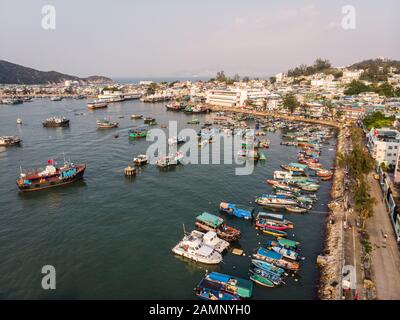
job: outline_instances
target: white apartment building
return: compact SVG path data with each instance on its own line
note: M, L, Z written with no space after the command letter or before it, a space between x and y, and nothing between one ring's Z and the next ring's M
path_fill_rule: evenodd
M371 129L367 136L368 142L367 146L372 156L376 161L378 165L385 163L387 166L392 165L396 166L398 163L399 152L400 146L400 132L396 130L388 128L384 128L380 129Z
M348 70L344 70L343 72L342 81L344 84L348 84L352 82L354 80L358 80L363 72L363 70L354 70L356 71Z
M268 93L267 91L259 89L226 89L222 90L220 89L211 90L207 91L206 98L206 103L213 105L231 107L237 107L244 106L246 100L257 101L265 99Z

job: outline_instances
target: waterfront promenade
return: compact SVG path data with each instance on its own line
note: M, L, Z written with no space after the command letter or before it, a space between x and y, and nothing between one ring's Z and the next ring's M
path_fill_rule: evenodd
M371 254L372 262L372 269L376 290L377 298L381 300L396 300L400 299L400 257L399 250L391 222L383 199L378 180L373 179L372 175L369 175L368 180L371 190L371 194L376 200L373 217L367 221L367 231L370 237L370 241L373 249Z

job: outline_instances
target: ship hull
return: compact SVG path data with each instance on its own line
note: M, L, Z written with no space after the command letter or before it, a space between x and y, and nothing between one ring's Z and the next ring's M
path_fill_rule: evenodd
M43 126L44 127L48 128L61 127L69 127L69 120L64 122L58 123L45 123L44 121Z

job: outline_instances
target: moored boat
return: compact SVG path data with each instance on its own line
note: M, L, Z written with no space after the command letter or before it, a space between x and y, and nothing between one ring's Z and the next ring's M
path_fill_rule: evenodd
M273 229L269 227L264 227L259 229L265 234L270 235L277 237L287 237L287 232Z
M108 106L107 102L99 100L96 100L87 104L87 108L91 110L99 109L103 108L107 108Z
M104 129L117 128L119 124L117 123L119 122L112 122L106 119L102 119L104 120L97 120L96 124L98 129Z
M216 272L212 272L204 277L210 281L224 285L224 291L228 292L232 294L237 295L242 298L247 299L251 298L253 290L253 285L250 281L236 277Z
M196 217L196 221L195 224L198 229L206 232L211 230L216 232L219 237L227 241L232 242L238 240L242 233L238 230L225 224L223 219L214 215L205 212L200 215Z
M148 163L149 157L146 155L139 155L133 159L134 164L138 166L142 166Z
M221 202L219 207L221 212L228 213L229 215L233 215L239 218L241 218L247 220L252 219L253 209L252 210L248 210L236 205L231 203Z

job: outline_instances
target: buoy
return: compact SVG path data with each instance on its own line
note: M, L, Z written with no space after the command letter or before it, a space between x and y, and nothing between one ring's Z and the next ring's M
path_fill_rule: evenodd
M132 176L136 174L136 169L133 167L129 166L125 168L124 171L125 176Z

